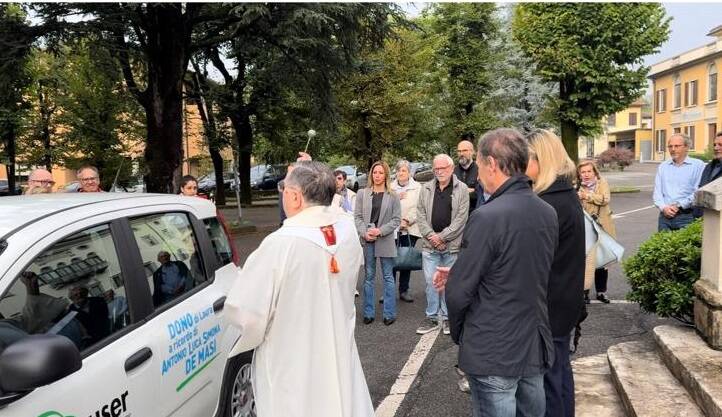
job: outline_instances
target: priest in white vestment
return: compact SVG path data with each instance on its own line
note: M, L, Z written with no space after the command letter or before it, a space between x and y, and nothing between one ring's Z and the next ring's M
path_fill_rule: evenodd
M358 276L363 263L363 252L351 217L329 205L335 193L334 173L320 162L298 162L286 178L283 193L283 206L288 217L281 228L267 237L247 260L225 303L226 314L230 323L241 329L241 337L231 352L231 356L255 348L253 363L253 384L258 417L372 417L374 412L354 338L356 320L354 294Z

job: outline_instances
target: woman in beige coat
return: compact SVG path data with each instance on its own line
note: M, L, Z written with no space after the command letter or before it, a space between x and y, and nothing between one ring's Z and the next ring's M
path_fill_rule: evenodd
M578 195L584 210L591 216L596 219L604 230L612 236L616 236L610 205L610 189L606 180L602 177L593 161L582 161L577 166ZM596 268L595 250L591 250L587 257L587 263L585 271L585 301L589 303L589 293L593 279L595 286L596 298L603 303L609 303L610 301L606 294L608 277L608 270L604 268Z
M410 163L405 160L399 160L396 165L396 178L391 185L391 189L400 197L401 211L401 223L397 243L401 246L406 246L415 247L417 240L421 235L416 224L417 212L416 208L421 187L411 176L410 171ZM398 271L399 275L399 297L402 301L409 302L414 301L409 292L410 277L411 271Z

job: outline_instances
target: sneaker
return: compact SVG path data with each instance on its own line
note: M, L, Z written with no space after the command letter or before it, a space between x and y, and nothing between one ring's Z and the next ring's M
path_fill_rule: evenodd
M443 334L448 335L450 335L450 329L448 320L443 320L442 324L442 328Z
M438 329L439 325L438 320L427 317L424 320L418 328L417 327L416 333L421 335L426 334L435 330Z
M410 303L414 302L414 300L410 295L408 292L404 292L399 295L399 299L406 302Z
M459 389L461 392L470 393L470 387L469 382L466 376L462 376L460 380L459 378L458 385Z
M358 291L356 289L355 293L355 297L359 297L360 295Z
M599 292L596 297L598 301L603 302L601 303L609 304L610 302L610 300L606 294L602 292Z

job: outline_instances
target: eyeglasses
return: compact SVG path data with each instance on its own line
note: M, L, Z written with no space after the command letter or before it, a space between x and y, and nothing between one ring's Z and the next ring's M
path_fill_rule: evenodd
M667 146L669 149L673 149L685 147L685 145L669 145Z
M100 178L96 176L96 177L79 178L78 180L81 182L86 183L91 182L95 182Z
M343 181L344 179L345 178L338 176L340 177L336 177L336 180Z
M449 169L452 165L446 165L448 166L440 167L434 167L433 170L435 172L441 172Z
M50 185L54 185L55 183L55 181L51 180L34 180L32 179L29 181L42 184L44 186Z

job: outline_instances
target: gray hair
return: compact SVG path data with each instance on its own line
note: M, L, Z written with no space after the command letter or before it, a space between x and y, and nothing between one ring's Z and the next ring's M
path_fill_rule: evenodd
M453 159L450 156L446 154L436 154L438 155L434 156L433 161L434 162L437 160L444 160L450 164L453 165L454 163Z
M690 137L688 135L681 133L673 133L670 137L669 139L671 139L674 137L679 137L683 139L684 145L688 148L692 146L692 142Z
M524 174L526 170L529 157L528 145L522 134L515 129L507 128L499 128L486 133L479 139L477 147L480 156L485 160L489 157L494 157L499 168L503 173L509 176Z
M294 187L299 189L303 196L307 206L311 206L322 205L326 206L330 205L336 192L335 177L332 170L326 165L317 161L301 161L293 164L294 168L286 177L284 183L285 187Z
M76 176L80 176L81 172L84 170L88 169L92 170L95 174L97 176L99 176L99 172L97 168L95 166L89 165L84 165L80 167L79 167L77 171L76 172Z
M395 169L398 173L398 171L400 168L405 166L409 171L411 171L410 162L407 160L402 159L398 161L395 166Z

